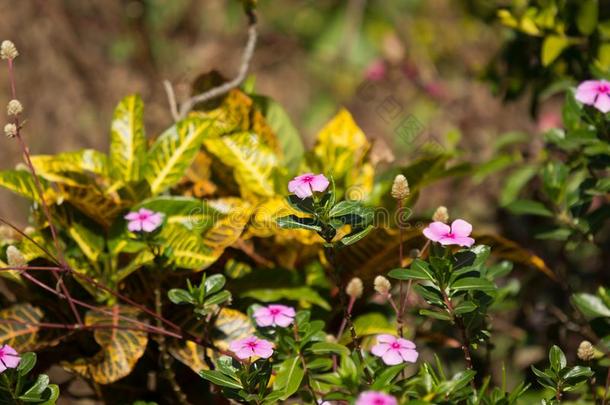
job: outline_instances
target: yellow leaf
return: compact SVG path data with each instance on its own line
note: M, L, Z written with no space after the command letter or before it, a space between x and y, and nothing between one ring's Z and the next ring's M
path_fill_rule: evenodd
M19 351L25 351L31 349L37 342L37 333L39 329L37 325L43 317L43 313L40 309L29 304L17 304L0 311L0 319L7 322L0 322L0 344L7 344ZM8 321L15 321L14 323Z
M101 346L101 350L91 358L81 358L72 363L62 363L63 368L75 372L100 384L110 384L128 375L132 370L137 362L144 353L148 340L147 332L134 330L110 328L95 329L94 336L95 341ZM85 319L85 325L97 325L131 327L139 327L132 323L119 318L119 314L131 318L138 318L140 311L132 307L122 306L117 306L104 309L112 311L112 315L93 310L88 312Z

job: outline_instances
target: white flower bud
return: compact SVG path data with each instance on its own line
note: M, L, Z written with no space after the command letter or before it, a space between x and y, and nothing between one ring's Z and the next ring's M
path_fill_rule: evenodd
M578 358L584 361L588 361L592 360L595 356L595 349L593 345L588 341L587 342L586 340L581 342L578 348L577 353Z
M408 197L410 193L410 189L407 180L405 176L400 174L395 177L392 187L391 192L392 197L396 199L401 200Z
M379 294L384 295L384 296L389 294L391 288L391 284L389 280L385 277L380 275L375 278L374 283L374 288Z
M7 108L7 112L9 116L15 116L21 113L23 109L22 105L18 100L14 99L8 103Z
M0 48L0 57L5 60L9 59L11 60L16 58L19 54L16 47L13 42L12 42L8 40L5 40L1 43Z
M23 267L27 265L27 261L19 249L12 245L10 245L6 250L6 254L8 263L10 267Z
M17 134L17 128L15 124L9 123L10 124L6 124L4 128L5 135L10 138L12 138L16 136Z
M449 216L447 208L444 206L439 206L434 213L432 217L432 220L436 222L440 222L447 223L449 220Z
M363 284L361 279L357 277L351 279L346 288L346 294L352 298L353 299L357 299L361 297L363 293Z

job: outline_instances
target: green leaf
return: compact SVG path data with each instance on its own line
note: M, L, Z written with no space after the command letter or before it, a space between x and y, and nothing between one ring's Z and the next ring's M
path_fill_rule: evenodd
M186 169L190 167L196 156L205 138L211 135L212 121L198 117L189 117L179 122L160 135L149 150L145 170L145 177L149 184L152 194L156 195L177 183L184 175Z
M347 246L351 245L359 241L369 234L375 227L373 225L369 225L369 226L365 228L360 230L356 230L353 232L342 238L341 241L342 245Z
M341 344L328 342L318 342L311 345L308 350L312 353L319 355L328 354L332 354L349 355L349 349L345 346Z
M28 402L39 402L38 400L40 399L42 394L47 388L49 384L49 377L44 374L40 374L37 378L32 386L23 394L18 397L21 400Z
M454 312L459 315L463 315L463 314L472 312L472 311L476 310L477 306L475 302L469 301L462 301L454 308Z
M536 201L530 200L516 200L507 205L506 208L510 211L515 214L526 215L535 215L548 217L552 217L554 216L553 212L548 209L541 203Z
M316 305L324 309L329 310L332 308L325 299L320 296L318 292L309 287L295 287L293 288L269 288L253 289L245 292L240 296L252 298L265 302L271 302L285 299L304 302Z
M194 304L195 301L189 292L183 289L174 288L176 289L170 289L168 293L168 297L171 302L175 304Z
M563 369L567 365L567 361L565 355L561 349L557 345L553 345L550 350L549 355L549 359L551 367L556 373Z
M201 377L205 379L218 386L230 388L235 389L244 389L240 382L218 371L208 370L201 370L199 373Z
M513 202L518 196L521 190L538 172L538 167L534 165L526 165L519 168L510 174L502 189L500 196L500 205L505 206Z
M205 283L205 289L206 295L215 293L221 290L225 285L226 281L225 277L221 274L216 274L206 278Z
M277 219L277 223L281 228L286 229L303 229L312 230L318 232L322 231L321 224L316 219L312 218L305 218L299 217L295 215L291 215L283 217Z
M541 57L543 66L548 66L556 60L557 58L563 51L566 48L571 44L568 38L564 36L554 35L548 35L544 40L542 47L542 52Z
M586 318L591 319L601 317L605 318L610 317L610 309L604 303L598 296L586 293L582 293L578 294L575 294L571 297L574 303L583 314Z
M274 383L274 389L279 389L285 391L282 397L283 401L293 395L299 389L305 373L302 364L300 356L299 355L286 359L280 366L276 375L276 379Z
M486 279L473 277L465 277L454 282L451 286L452 289L456 291L468 291L473 290L485 292L491 292L496 291L496 287L493 283Z
M267 122L275 134L281 146L284 156L283 160L284 164L288 170L288 175L290 176L296 173L303 157L305 149L301 137L291 121L290 118L281 105L270 98L261 96L254 96L252 97L256 104L261 110Z
M451 315L445 312L442 312L424 309L419 309L419 314L423 316L429 316L433 318L441 320L448 321L452 320L452 319Z
M21 354L21 359L19 364L17 370L20 376L24 376L28 374L36 364L37 358L36 353L29 352Z
M598 24L599 10L598 0L581 0L580 5L576 19L576 24L580 32L584 35L590 35L594 32Z
M116 181L127 183L137 181L141 179L145 162L146 150L146 141L143 123L143 112L144 106L142 100L139 95L131 95L124 98L117 106L114 112L111 128L109 159L110 176Z
M405 368L405 363L397 365L388 367L383 369L375 379L373 384L371 386L371 390L382 390L391 385L394 378Z
M55 384L49 384L46 391L42 393L44 394L41 396L45 399L44 402L39 403L39 405L55 405L57 400L58 400L60 392L59 387Z
M224 290L211 296L211 297L207 298L205 302L206 306L217 305L219 305L226 302L231 299L232 294L228 291Z

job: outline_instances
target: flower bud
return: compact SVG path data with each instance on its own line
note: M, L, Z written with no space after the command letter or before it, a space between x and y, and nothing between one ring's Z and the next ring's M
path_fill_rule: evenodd
M325 337L325 341L329 343L337 343L337 339L334 335L330 334L327 334Z
M0 48L0 57L5 60L9 59L10 60L16 58L19 54L13 42L12 42L8 40L5 40L1 43Z
M595 356L595 349L592 344L588 341L587 342L586 340L581 342L578 348L577 353L578 358L584 361L588 361L592 360Z
M356 299L361 297L363 293L363 284L361 279L357 277L351 279L347 286L345 292L346 290L347 295L353 299Z
M7 260L10 267L23 267L27 265L27 262L21 251L13 245L9 245L6 251Z
M407 180L405 176L400 174L395 177L392 187L391 192L392 197L396 199L400 200L404 199L408 197L410 193L410 189Z
M15 116L21 113L23 109L22 105L18 100L14 99L8 103L7 108L7 112L9 116Z
M434 213L432 217L432 220L436 222L440 222L447 223L449 220L449 216L447 208L444 206L439 206Z
M391 287L391 284L389 280L385 277L380 275L375 278L374 283L374 288L379 294L384 295L388 295L390 291Z
M17 134L17 128L15 124L9 123L10 124L6 124L4 128L5 135L10 138L14 138Z

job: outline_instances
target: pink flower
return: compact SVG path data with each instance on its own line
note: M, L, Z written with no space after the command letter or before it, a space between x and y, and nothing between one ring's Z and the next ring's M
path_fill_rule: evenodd
M360 394L356 400L355 405L397 405L397 401L395 397L381 392L373 391L365 391Z
M20 362L20 357L15 349L8 345L4 345L0 347L0 373L4 372L7 368L16 368Z
M273 304L266 307L257 308L254 312L254 317L258 326L264 327L271 326L287 327L292 323L296 314L294 308L277 304Z
M315 175L312 173L306 173L296 177L288 183L288 190L292 193L296 194L301 199L312 196L314 191L319 192L325 191L329 184L328 179L322 174Z
M588 105L592 105L600 111L606 114L610 109L610 82L603 80L589 80L583 82L577 87L575 95L576 100Z
M136 232L142 231L147 232L151 232L160 226L163 221L163 214L149 210L145 208L141 208L138 212L131 212L126 215L125 218L128 222L128 227L129 231Z
M377 344L372 347L371 352L382 359L386 365L396 365L405 362L415 363L418 357L418 353L415 349L416 347L414 343L408 340L402 338L398 338L392 335L385 334L377 335Z
M229 346L229 350L235 353L236 356L240 359L247 359L253 357L269 358L273 353L273 343L263 339L260 339L255 336L250 336L243 339L232 341Z
M470 247L476 241L472 238L468 236L472 233L472 225L461 219L457 219L450 226L442 222L437 221L432 223L426 228L424 229L423 234L432 241L438 242L442 245L456 245Z
M386 76L387 70L385 62L381 59L377 59L370 64L367 68L365 74L365 79L372 81L378 81L382 80Z

